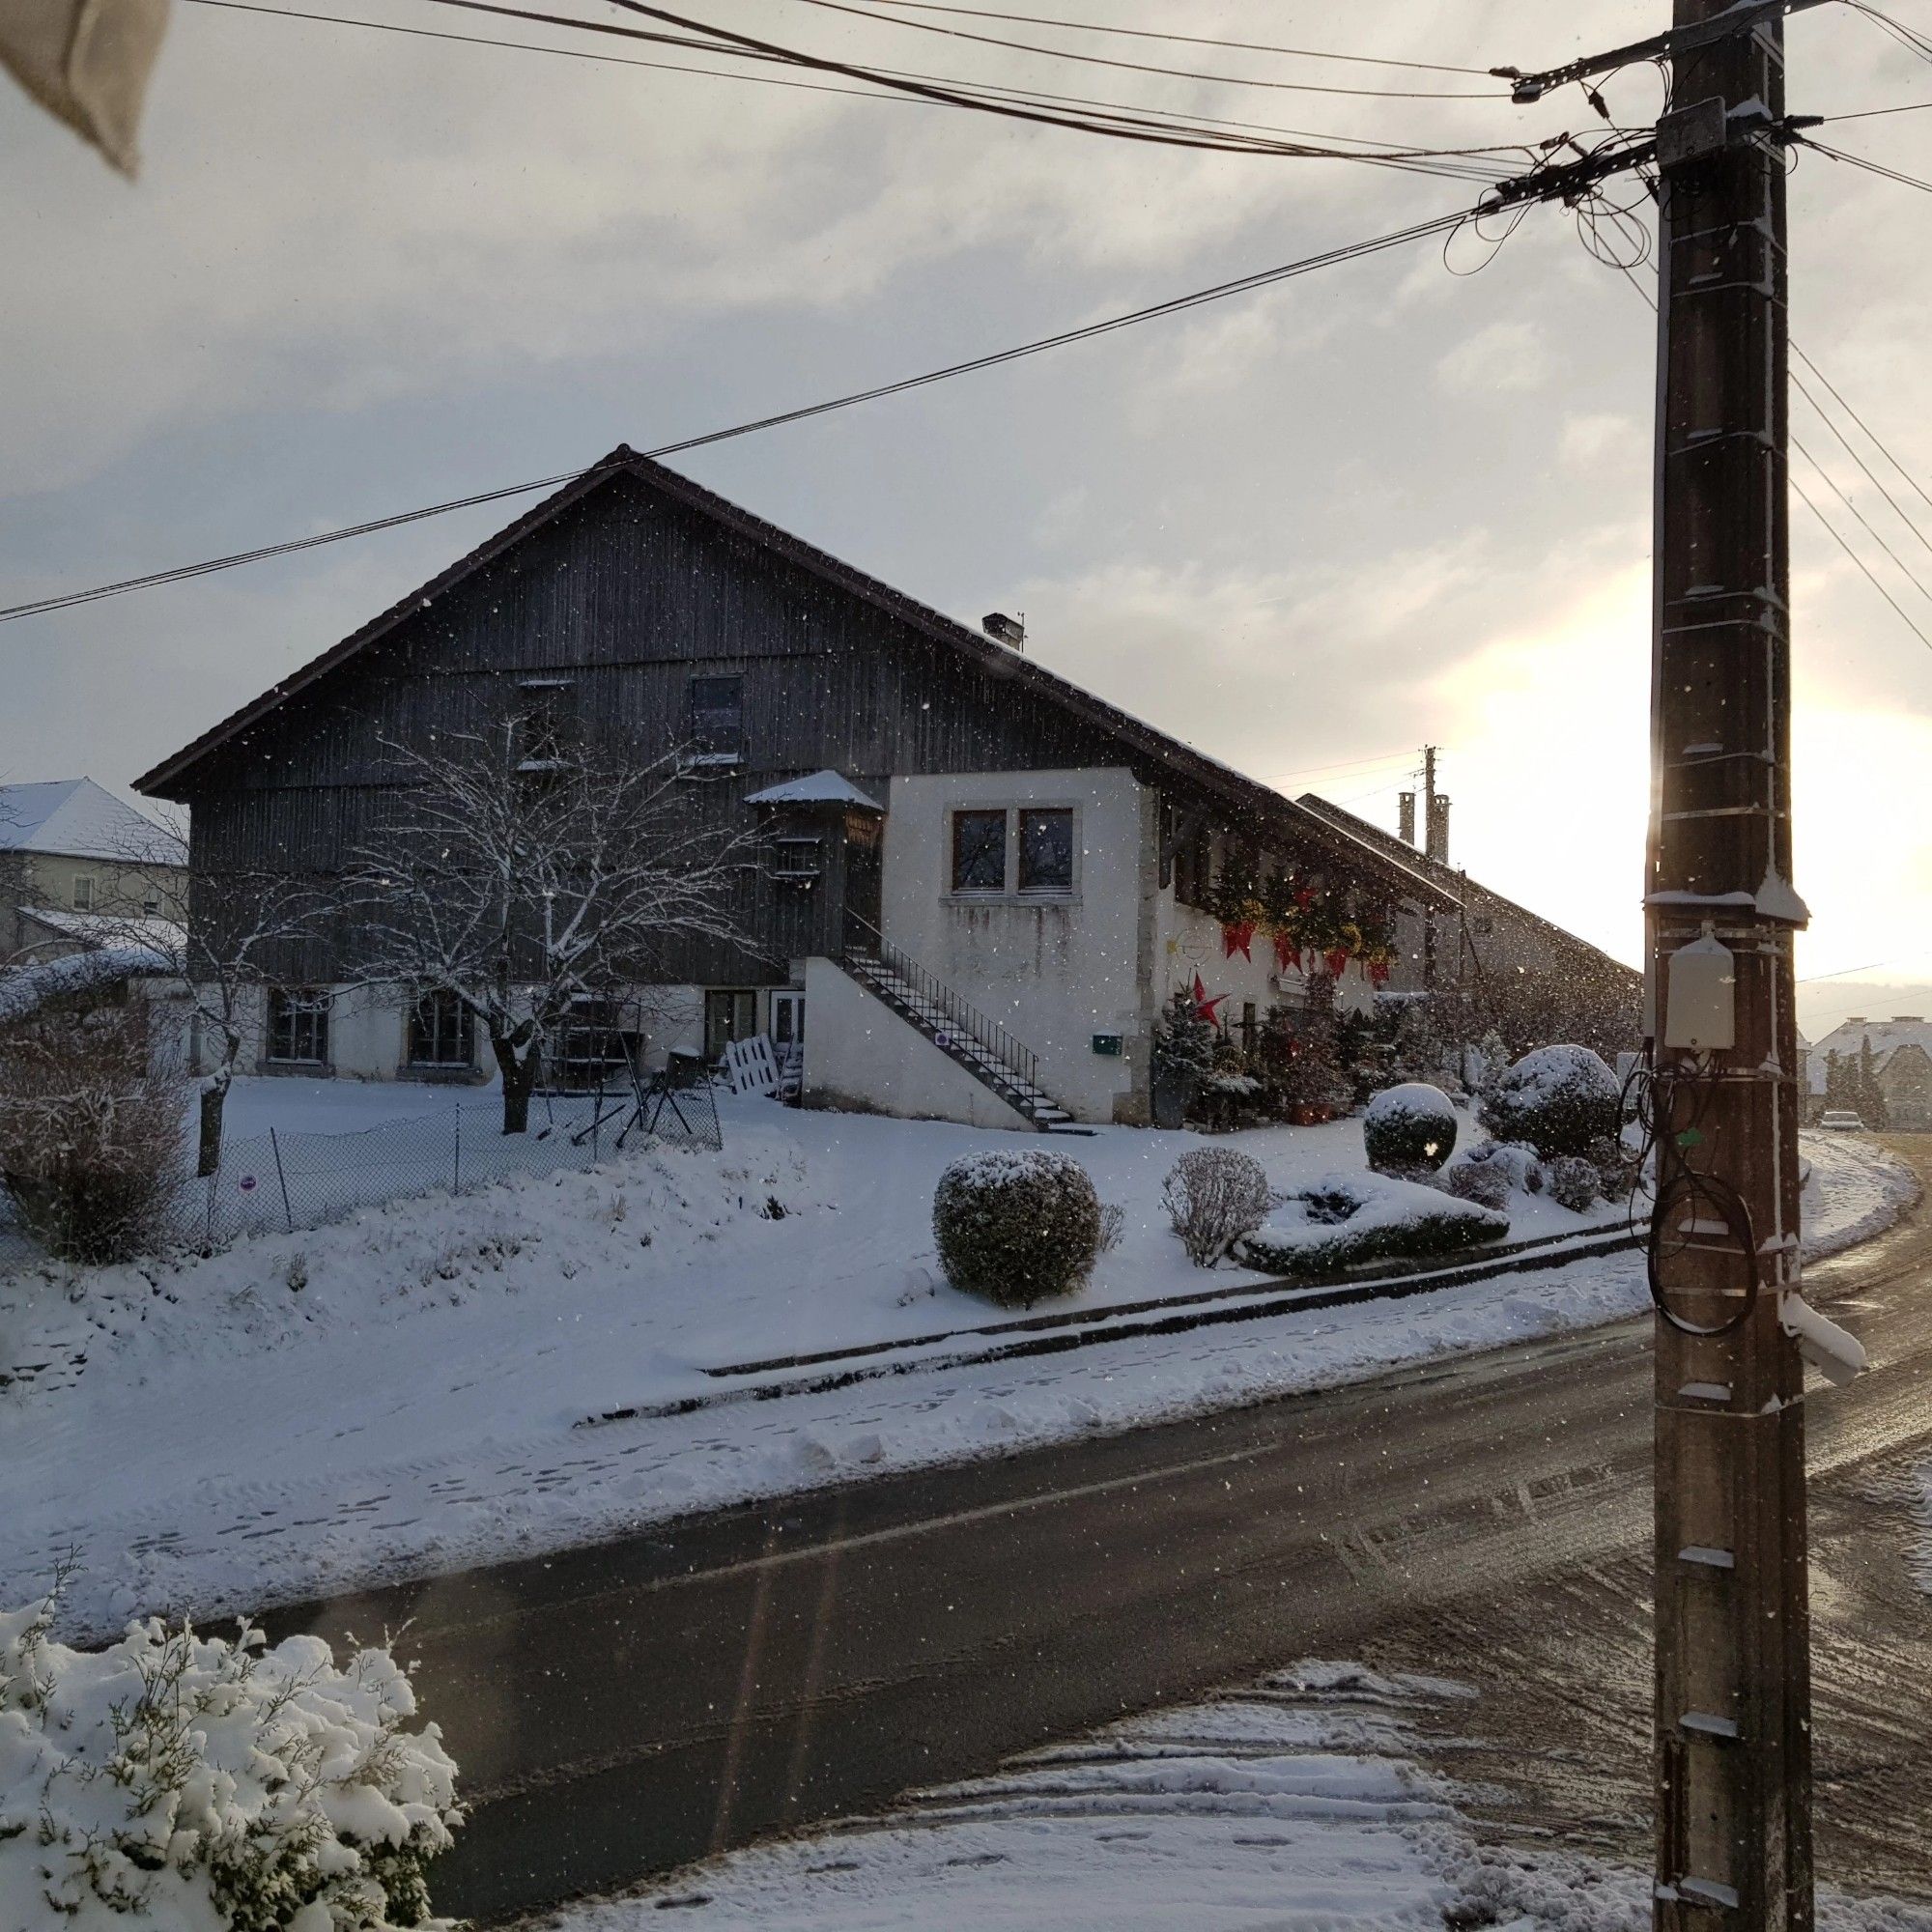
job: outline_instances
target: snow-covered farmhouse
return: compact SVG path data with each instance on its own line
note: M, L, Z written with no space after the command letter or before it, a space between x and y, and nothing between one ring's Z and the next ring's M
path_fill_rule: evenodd
M140 790L190 806L195 882L269 866L323 879L341 870L399 782L394 747L469 728L508 701L526 718L535 768L572 732L683 755L720 829L754 834L757 864L740 897L740 944L691 936L636 1000L648 1057L683 1044L713 1056L754 1032L801 1048L805 1101L1020 1127L1148 1119L1151 1038L1163 1002L1197 983L1234 1025L1305 999L1308 972L1330 975L1342 1009L1367 1007L1377 983L1416 984L1421 962L1392 947L1399 915L1458 915L1452 879L1179 743L995 639L950 619L624 447L144 777ZM356 993L355 923L284 948L257 1017L255 1064L374 1078L476 1074L487 1061L463 1015L397 990Z
M1843 1020L1809 1050L1805 1075L1813 1114L1843 1103L1830 1092L1834 1064L1849 1075L1861 1073L1867 1061L1883 1103L1884 1121L1868 1120L1866 1123L1910 1131L1932 1129L1932 1023L1924 1015L1903 1014L1882 1019L1855 1016Z
M67 780L0 785L0 967L50 959L94 946L124 943L143 920L166 921L182 904L186 854L175 836L85 777Z

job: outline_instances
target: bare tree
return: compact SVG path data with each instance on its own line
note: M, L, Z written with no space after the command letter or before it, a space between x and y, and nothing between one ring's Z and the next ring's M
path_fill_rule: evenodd
M385 820L355 856L348 885L357 903L359 975L418 997L445 993L460 1002L488 1038L502 1079L504 1134L524 1132L546 1041L558 1034L577 1000L652 981L669 943L702 939L738 944L743 932L732 909L747 855L700 809L704 781L674 753L650 759L529 737L520 721L508 720L472 734L446 734L425 747L385 745L406 775Z
M96 944L146 953L182 988L182 1019L200 1042L197 1174L207 1176L220 1166L225 1104L264 990L285 976L298 950L323 938L344 903L340 882L260 867L183 870L188 848L185 823L171 815L157 840L129 845L102 882L99 909L88 925Z

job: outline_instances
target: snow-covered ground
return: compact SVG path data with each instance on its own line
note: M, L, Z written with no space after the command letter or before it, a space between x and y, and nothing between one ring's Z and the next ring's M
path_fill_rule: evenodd
M802 1837L731 1855L682 1874L668 1886L528 1920L526 1932L646 1932L667 1909L696 1932L947 1932L963 1924L992 1932L1439 1932L1444 1925L1488 1926L1498 1932L1639 1932L1650 1925L1649 1874L1558 1852L1481 1844L1459 1810L1457 1787L1416 1764L1412 1719L1420 1706L1467 1700L1466 1690L1433 1679L1382 1677L1354 1665L1311 1662L1200 1705L1159 1712L1019 1758L983 1779L921 1794L888 1817L844 1822ZM1932 1912L1893 1901L1824 1896L1821 1932L1932 1932Z
M603 1170L395 1205L319 1231L255 1238L206 1261L66 1274L46 1269L0 1284L0 1362L86 1359L0 1395L0 1448L11 1494L0 1520L0 1578L15 1601L40 1588L62 1550L78 1553L71 1627L102 1630L140 1607L247 1607L604 1537L688 1511L883 1469L962 1458L1354 1378L1406 1360L1585 1325L1636 1311L1645 1295L1634 1258L1625 1255L1378 1303L1108 1344L1036 1359L921 1368L840 1390L584 1426L610 1410L672 1404L718 1390L708 1371L753 1359L968 1329L1002 1317L944 1284L932 1255L928 1207L939 1169L960 1151L1016 1139L952 1125L796 1112L749 1100L724 1106L724 1153L646 1152ZM1161 1178L1193 1136L1117 1129L1066 1144L1124 1214L1123 1236L1069 1307L1102 1307L1264 1278L1189 1266L1157 1204ZM1358 1122L1241 1135L1280 1188L1361 1163ZM1865 1175L1868 1148L1836 1141L1812 1151L1822 1236L1844 1214L1867 1222L1886 1184ZM346 1112L422 1097L381 1088L261 1081L242 1085L237 1119L279 1099ZM1592 1223L1544 1200L1522 1204L1516 1233L1586 1232Z

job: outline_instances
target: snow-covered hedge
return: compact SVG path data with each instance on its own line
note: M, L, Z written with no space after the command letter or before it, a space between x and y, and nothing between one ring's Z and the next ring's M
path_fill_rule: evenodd
M1073 1289L1092 1271L1101 1234L1101 1208L1092 1181L1080 1164L1065 1154L1043 1150L978 1152L953 1161L942 1174L933 1200L933 1230L941 1264L953 1288L1005 1304L1023 1306Z
M1163 1183L1162 1202L1190 1260L1198 1266L1211 1267L1227 1253L1236 1239L1258 1228L1269 1210L1270 1195L1265 1172L1253 1157L1232 1148L1212 1147L1191 1150L1180 1156Z
M1455 1109L1448 1095L1435 1087L1420 1082L1406 1082L1379 1091L1369 1102L1364 1120L1364 1143L1369 1166L1377 1172L1403 1177L1439 1169L1454 1150L1459 1132Z
M378 1932L448 1926L429 1914L424 1865L452 1841L455 1770L434 1724L404 1730L416 1706L405 1673L385 1649L365 1649L340 1668L322 1638L294 1636L272 1650L246 1624L233 1642L150 1620L132 1624L118 1643L93 1654L48 1641L58 1599L0 1615L0 1924L10 1932Z
M1615 1074L1598 1054L1581 1045L1560 1044L1543 1047L1525 1055L1497 1079L1482 1099L1482 1122L1498 1142L1528 1142L1543 1158L1585 1153L1595 1139L1619 1132L1620 1090Z
M1602 1191L1598 1168L1590 1159L1579 1155L1562 1155L1553 1160L1548 1167L1548 1190L1550 1197L1558 1205L1575 1212L1584 1212L1597 1202Z
M1374 1262L1446 1254L1497 1239L1509 1234L1509 1216L1470 1202L1457 1200L1431 1186L1385 1176L1333 1175L1293 1198L1240 1243L1237 1252L1251 1266L1284 1274L1328 1273Z

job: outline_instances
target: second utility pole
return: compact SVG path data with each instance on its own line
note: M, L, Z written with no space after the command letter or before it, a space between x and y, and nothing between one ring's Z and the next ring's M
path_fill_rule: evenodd
M1658 145L1662 196L1652 845L1646 885L1651 984L1659 1017L1655 1094L1664 1186L1656 1239L1656 1925L1660 1932L1808 1932L1813 1920L1803 1366L1779 1321L1779 1290L1798 1284L1798 1172L1792 940L1805 914L1792 892L1786 445L1786 282L1782 24L1770 18L1679 55ZM1733 0L1674 0L1674 32L1706 28ZM1690 993L1700 969L1704 997L1732 1007L1731 1017L1690 1022ZM1691 943L1703 951L1680 969L1673 1024L1671 960Z

